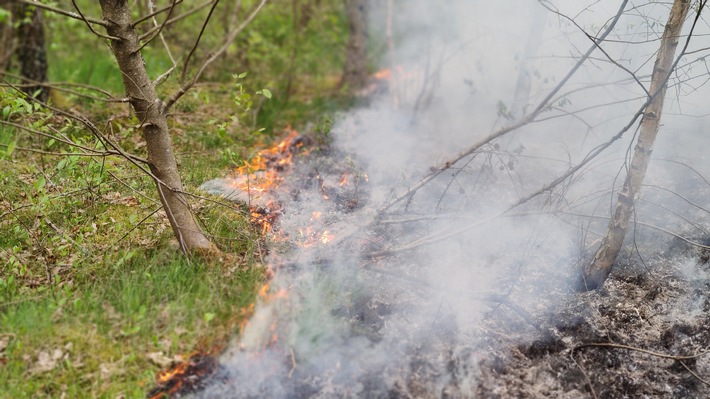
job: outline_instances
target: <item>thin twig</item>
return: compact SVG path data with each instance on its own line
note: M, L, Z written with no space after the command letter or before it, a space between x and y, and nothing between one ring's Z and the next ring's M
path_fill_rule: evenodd
M219 3L219 0L215 0L212 5L209 11L207 16L204 21L193 46L190 50L183 64L182 72L181 81L185 81L190 59L196 50L200 42L202 37L214 11Z
M173 0L173 1L166 17L163 22L158 28L155 34L148 38L144 40L144 42L138 49L134 50L134 54L139 52L147 45L156 37L160 36L162 39L162 31L166 25L175 7L179 0ZM171 60L173 55L170 55ZM174 59L173 62L174 64Z
M635 224L641 226L649 228L660 231L683 241L692 246L704 249L710 249L710 246L704 245L693 241L689 239L671 231L658 226L653 225L645 222L635 221ZM564 214L572 216L588 218L610 219L610 216L592 215L583 214L571 212L560 211L556 211L552 213Z
M29 5L49 11L58 14L93 24L100 25L106 27L110 24L106 21L89 18L83 18L75 13L57 8L37 1L25 0L14 0L20 3Z
M632 346L620 344L599 342L601 343L590 343L580 344L572 348L572 353L580 349L590 347L601 347L630 350L661 358L673 360L687 360L696 359L710 353L710 351L706 351L693 355L671 355L653 351Z
M195 75L190 81L186 83L166 101L163 107L163 112L165 112L195 84L201 76L205 69L225 51L236 37L240 33L249 25L266 3L269 0L262 0L259 4L242 24L230 32L220 48L205 60Z
M120 243L143 223L148 219L159 211L163 208L161 204L160 206L155 209L142 219L127 232L117 241L116 240L116 244Z
M507 127L502 128L486 137L448 160L442 165L435 167L433 172L423 178L413 186L408 188L406 192L396 197L378 209L378 214L380 215L396 204L409 197L439 175L461 160L479 149L490 142L532 122L543 110L547 108L549 102L586 61L594 50L598 47L595 42L568 72L566 76L553 88L531 113L522 118L518 121ZM627 4L628 0L624 0L619 8L615 17L609 26L599 38L599 42L603 41L613 29L621 16Z
M695 372L688 367L683 361L679 360L676 361L681 364L689 373L699 381L704 384L708 386L710 386L710 382L702 378Z
M585 379L590 390L590 392L594 399L599 399L599 398L595 390L592 382L588 374L582 365L578 362L574 356L574 351L570 351L570 357L572 360L578 367L582 373L585 378Z
M183 0L176 0L176 1L172 3L172 4L157 10L153 11L152 11L147 15L143 17L138 19L132 23L132 27L134 27L134 28L139 24L148 20L158 15L159 14L168 10L172 13L172 9L178 4L179 4L183 2ZM169 19L169 14L167 18L165 19Z
M192 15L206 7L210 5L215 0L209 0L201 4L190 10L167 21L165 25L170 25ZM153 27L139 37L139 40L143 40L148 37L159 28L157 27Z
M80 17L79 19L83 20L92 33L99 37L114 41L118 41L121 40L120 38L104 34L101 33L96 31L89 20L85 17L74 0L71 1ZM105 26L107 25L102 25Z
M628 73L631 77L646 94L647 97L651 95L641 81L637 77L634 72L625 67L615 60L601 47L600 43L603 39L599 40L591 35L572 18L562 13L550 6L546 5L546 1L540 1L540 4L549 11L558 16L569 21L585 35L604 55L610 62L619 68Z

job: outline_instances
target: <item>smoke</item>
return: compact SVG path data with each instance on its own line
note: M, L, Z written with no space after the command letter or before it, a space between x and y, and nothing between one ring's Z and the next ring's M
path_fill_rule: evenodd
M270 263L278 269L269 291L287 293L260 302L248 326L221 360L228 375L201 395L205 397L470 397L475 395L477 364L487 356L477 344L486 330L485 318L495 313L532 337L545 332L527 316L544 314L548 305L568 295L581 267L578 262L604 228L615 188L620 185L635 126L568 180L512 210L511 206L560 176L620 132L644 102L645 93L636 78L647 86L668 5L654 2L626 11L603 46L607 54L596 50L533 122L485 145L400 201L393 203L436 167L441 167L457 153L534 110L593 43L578 27L598 36L614 18L620 2L543 2L560 14L544 9L539 2L450 0L443 2L411 0L395 2L391 38L396 45L393 53L383 59L394 75L366 105L339 117L332 133L333 156L300 163L298 175L307 186L286 204L279 228L296 241L304 228L333 235L334 242L305 249L294 246L272 248ZM704 119L687 116L703 114L696 102L703 72L693 56L682 60L679 74L674 74L655 156L686 163L653 162L647 181L674 191L697 186L688 165L703 174L710 166L696 142ZM358 201L345 212L341 201L323 195L322 186L335 187L344 171L360 178L361 189L342 192ZM384 48L387 43L387 2L371 4L372 45ZM679 212L692 212L682 199L659 189L644 194L650 203L660 201ZM637 218L678 226L649 204L639 207ZM703 48L701 39L691 48ZM383 204L393 205L380 214Z

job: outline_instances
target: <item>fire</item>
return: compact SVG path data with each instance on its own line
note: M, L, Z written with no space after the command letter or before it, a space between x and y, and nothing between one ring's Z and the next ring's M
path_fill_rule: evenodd
M398 65L393 68L385 68L378 71L371 76L377 80L382 80L386 81L391 80L394 78L399 80L416 78L415 72L407 71L402 65Z
M391 78L392 74L392 70L390 68L386 68L377 72L373 75L375 79L380 80L387 80Z
M269 292L270 290L270 282L266 282L260 289L258 295L261 299L267 302L270 301L280 299L284 299L288 297L288 291L285 289L280 289L273 293Z
M287 127L288 135L282 140L276 144L260 151L249 160L235 170L235 187L246 193L249 199L259 197L279 187L292 163L294 151L303 148L304 144L298 131ZM250 206L251 222L262 227L263 236L271 232L281 206L275 201L271 201L265 206Z
M348 174L347 172L342 175L342 176L339 183L339 186L342 187L346 185L347 185L348 181Z
M217 360L212 356L220 350L216 348L209 353L195 352L188 355L187 360L176 364L170 368L162 371L157 375L156 380L157 387L151 390L149 394L149 399L156 399L168 397L172 397L176 395L195 391L201 387L204 380L215 374L218 368Z
M320 240L323 244L327 244L328 242L332 241L334 237L329 231L325 230L322 234Z

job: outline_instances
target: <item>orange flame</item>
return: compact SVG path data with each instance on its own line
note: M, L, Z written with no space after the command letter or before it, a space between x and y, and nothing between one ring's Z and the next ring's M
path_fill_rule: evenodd
M198 382L216 373L217 367L217 360L212 356L220 350L215 347L212 351L205 353L197 351L190 353L185 361L175 364L169 369L164 370L159 373L156 378L157 387L151 391L150 399L156 399L168 397L172 397L177 394L196 389Z
M339 185L340 187L344 186L348 184L348 174L346 171L342 176L340 180Z
M234 169L237 176L235 187L248 194L250 198L261 195L278 187L284 179L284 171L288 170L292 163L294 149L301 149L304 144L299 142L294 145L294 141L301 135L295 130L287 126L288 135L282 140L276 144L259 152L241 166ZM279 208L278 204L268 203L268 209L251 207L251 222L262 227L262 236L271 232L277 216L271 212Z
M386 68L377 72L373 75L375 79L382 80L387 80L391 78L392 74L392 72L390 68Z
M334 236L327 230L325 230L322 234L320 240L323 244L326 244L333 240Z

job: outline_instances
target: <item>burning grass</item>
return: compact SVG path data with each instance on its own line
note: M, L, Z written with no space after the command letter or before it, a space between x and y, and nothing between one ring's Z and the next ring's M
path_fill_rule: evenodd
M168 397L173 397L178 394L184 394L196 391L204 388L204 384L209 383L209 378L214 376L218 370L218 364L212 353L206 353L194 352L187 356L187 360L175 364L170 368L160 372L156 379L157 386L148 393L149 399L160 399Z

